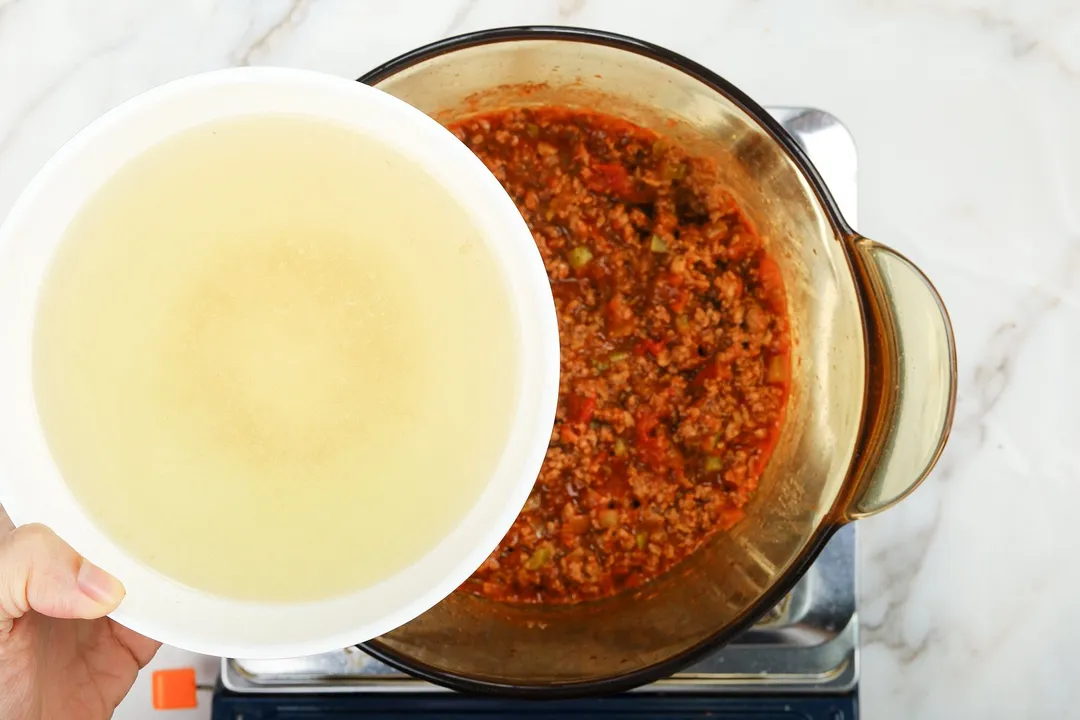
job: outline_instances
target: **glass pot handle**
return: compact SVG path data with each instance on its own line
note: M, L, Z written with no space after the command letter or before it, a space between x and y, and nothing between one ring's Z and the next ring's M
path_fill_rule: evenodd
M866 414L860 438L861 455L857 458L849 484L852 489L846 503L841 505L844 520L852 520L879 512L905 498L920 484L936 463L951 429L956 395L956 359L952 325L939 295L925 275L905 257L887 247L855 234L848 238L858 280L865 298L869 361Z

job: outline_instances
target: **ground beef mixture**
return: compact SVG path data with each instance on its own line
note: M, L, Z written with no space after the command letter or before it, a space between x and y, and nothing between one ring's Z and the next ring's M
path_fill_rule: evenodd
M597 113L547 107L482 115L451 125L451 130L483 160L513 198L535 237L552 283L559 321L562 350L559 403L551 442L534 491L505 539L463 588L500 602L569 603L604 597L653 579L699 547L712 534L735 526L754 491L782 423L789 382L789 332L780 271L731 197L718 183L714 161L689 157L671 141L624 121Z

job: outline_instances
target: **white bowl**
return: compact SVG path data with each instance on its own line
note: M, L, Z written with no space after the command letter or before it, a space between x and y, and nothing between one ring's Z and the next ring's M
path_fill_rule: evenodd
M451 134L421 112L383 92L349 80L303 71L272 68L246 68L213 72L176 81L129 100L86 127L50 159L15 204L0 231L0 498L15 523L41 522L51 527L80 553L121 579L128 595L112 617L132 629L163 642L201 653L253 658L284 657L328 651L371 639L415 618L449 594L477 568L505 534L525 502L542 463L552 427L558 390L559 350L554 302L540 254L513 202L481 162ZM31 380L31 340L38 289L65 228L84 202L125 162L168 137L196 125L231 116L278 113L311 116L349 125L410 156L446 187L471 214L505 274L520 333L520 390L507 444L493 476L463 521L428 554L386 581L347 596L300 604L271 604L220 598L180 585L132 558L95 527L68 489L51 457L38 420Z

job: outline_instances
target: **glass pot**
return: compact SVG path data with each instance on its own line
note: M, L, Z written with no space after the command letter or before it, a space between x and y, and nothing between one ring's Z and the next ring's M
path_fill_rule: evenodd
M665 676L728 641L769 610L788 592L839 526L889 508L914 490L935 464L950 430L955 400L956 364L951 325L939 295L921 271L896 251L859 235L845 221L814 167L789 135L756 103L712 71L667 50L629 38L580 29L533 27L492 30L439 41L395 59L360 78L446 123L479 112L519 106L555 105L597 109L676 138L691 154L715 157L728 184L780 266L786 284L793 339L792 390L781 436L745 518L654 582L608 599L565 606L514 606L487 601L459 591L416 620L363 646L377 657L412 674L461 690L547 697L613 692Z

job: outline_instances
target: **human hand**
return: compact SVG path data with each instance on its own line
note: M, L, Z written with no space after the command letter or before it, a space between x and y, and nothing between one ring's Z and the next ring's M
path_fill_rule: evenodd
M129 691L140 669L150 661L160 645L104 617L122 600L125 591L119 581L82 558L49 529L41 525L27 525L16 529L0 506L0 720L104 720L111 717L115 708Z

